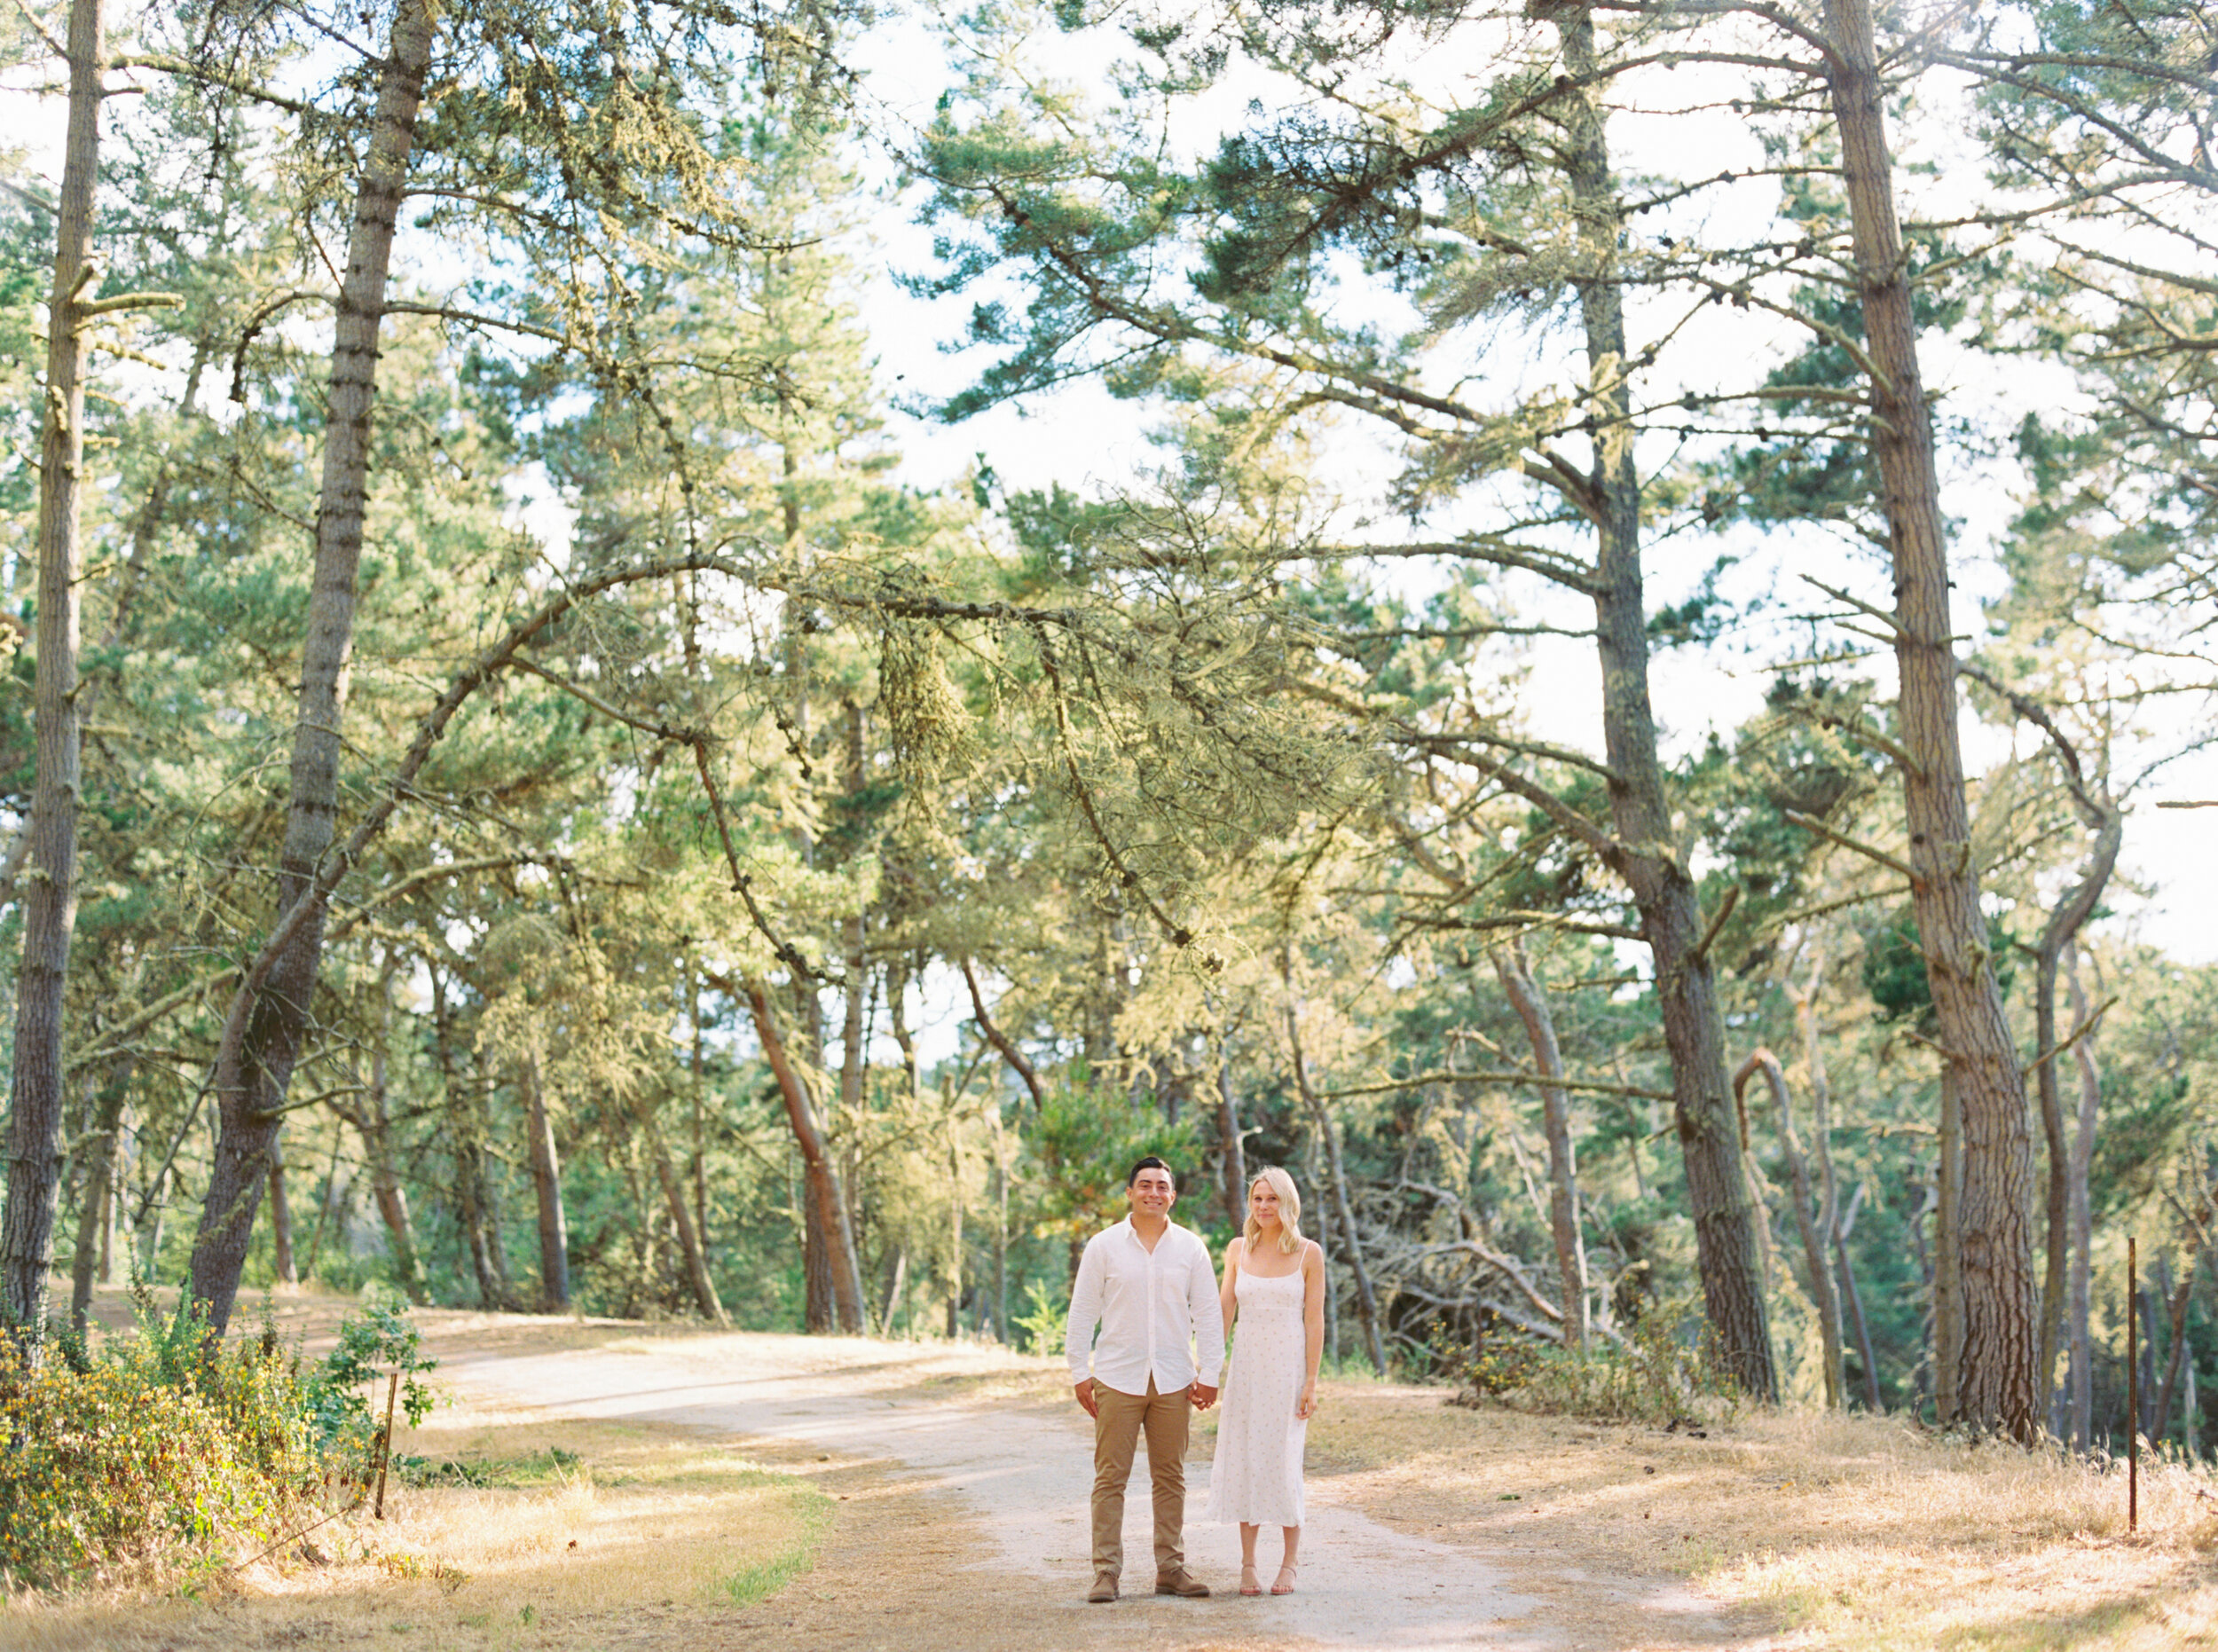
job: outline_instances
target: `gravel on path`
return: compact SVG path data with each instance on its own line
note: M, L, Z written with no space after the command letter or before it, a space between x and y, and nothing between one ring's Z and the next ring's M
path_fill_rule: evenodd
M1682 1586L1555 1562L1541 1567L1391 1530L1365 1514L1330 1476L1311 1475L1298 1593L1282 1598L1237 1595L1238 1530L1189 1521L1188 1566L1218 1593L1206 1602L1154 1597L1146 1472L1137 1469L1127 1505L1125 1598L1111 1607L1088 1606L1090 1427L1074 1405L1054 1410L1039 1403L1041 1362L971 1346L735 1333L678 1337L637 1336L556 1353L449 1345L444 1374L475 1399L568 1417L673 1423L775 1446L777 1457L838 1462L844 1516L818 1571L745 1617L749 1647L1014 1649L1328 1648L1384 1652L1416 1648L1527 1652L1758 1645ZM1188 1462L1189 1506L1197 1515L1206 1501L1208 1464ZM1276 1555L1278 1533L1264 1532L1258 1554Z

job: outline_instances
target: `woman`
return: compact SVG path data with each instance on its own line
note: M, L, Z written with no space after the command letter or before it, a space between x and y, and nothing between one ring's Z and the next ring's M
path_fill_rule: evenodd
M1239 1330L1223 1396L1207 1513L1219 1522L1239 1522L1242 1552L1240 1593L1260 1595L1255 1552L1259 1528L1272 1523L1283 1528L1284 1561L1270 1592L1276 1596L1294 1593L1303 1506L1302 1462L1307 1421L1315 1412L1324 1332L1325 1260L1320 1247L1299 1233L1300 1195L1290 1176L1275 1167L1262 1171L1250 1185L1245 1232L1227 1246L1221 1294L1225 1325Z

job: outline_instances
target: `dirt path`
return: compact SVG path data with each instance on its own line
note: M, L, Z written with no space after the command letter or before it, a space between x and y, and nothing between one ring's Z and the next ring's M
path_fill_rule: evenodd
M1090 1572L1084 1522L1091 1435L1077 1408L1042 1403L1042 1365L992 1350L774 1336L632 1337L561 1352L533 1351L523 1339L489 1348L456 1326L440 1339L447 1379L474 1400L549 1417L673 1424L726 1436L761 1456L809 1465L843 1507L818 1569L761 1606L719 1621L753 1647L830 1648L1209 1648L1310 1646L1353 1648L1650 1648L1769 1645L1671 1579L1626 1576L1587 1555L1489 1550L1435 1541L1410 1530L1405 1511L1359 1507L1360 1479L1312 1474L1300 1592L1283 1600L1237 1596L1237 1531L1193 1522L1188 1529L1189 1565L1221 1593L1203 1603L1152 1597L1144 1474L1128 1502L1126 1599L1108 1609L1083 1603ZM1208 1466L1200 1453L1189 1465L1190 1508L1203 1506Z

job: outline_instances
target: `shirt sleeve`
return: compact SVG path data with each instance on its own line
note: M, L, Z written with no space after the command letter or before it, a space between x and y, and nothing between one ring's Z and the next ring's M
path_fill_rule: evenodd
M1066 1326L1066 1348L1073 1386L1086 1381L1089 1374L1092 1344L1101 1318L1105 1264L1097 1239L1089 1241L1084 1248L1075 1280Z
M1190 1267L1188 1304L1194 1329L1199 1381L1205 1387L1217 1388L1225 1354L1223 1311L1214 1268L1207 1247L1197 1240Z

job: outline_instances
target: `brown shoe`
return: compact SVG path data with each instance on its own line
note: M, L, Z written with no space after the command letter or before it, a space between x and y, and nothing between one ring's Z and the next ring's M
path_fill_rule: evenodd
M1190 1573L1182 1569L1176 1573L1158 1575L1154 1592L1159 1595L1171 1595L1189 1599L1208 1598L1211 1593L1208 1586L1193 1578Z
M1087 1597L1089 1603L1109 1603L1117 1601L1119 1590L1118 1580L1113 1574L1102 1573L1097 1575L1094 1584Z

